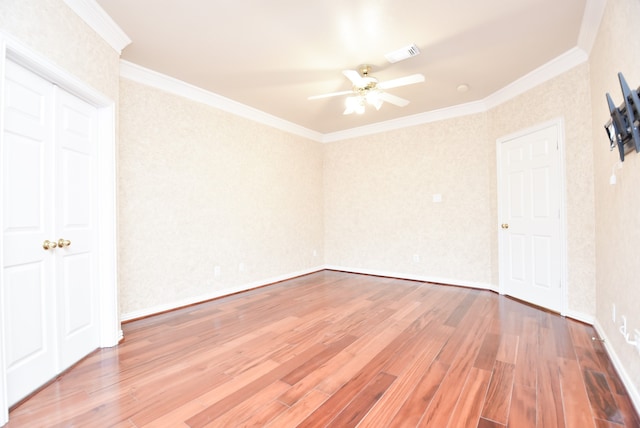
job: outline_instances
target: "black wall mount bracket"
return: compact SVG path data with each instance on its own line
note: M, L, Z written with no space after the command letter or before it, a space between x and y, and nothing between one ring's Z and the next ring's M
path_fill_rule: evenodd
M634 148L636 152L640 152L640 97L637 95L640 88L631 90L628 85L621 71L618 75L621 88L624 98L624 102L617 106L614 103L612 98L609 93L605 93L610 113L610 118L604 125L609 140L610 150L614 150L617 146L619 152L620 160L624 161L625 155L630 153Z

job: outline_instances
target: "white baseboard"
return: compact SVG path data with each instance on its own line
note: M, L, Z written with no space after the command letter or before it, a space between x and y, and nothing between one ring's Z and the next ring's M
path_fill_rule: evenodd
M404 273L345 267L343 266L325 265L324 268L330 270L342 271L352 273L363 274L386 277L420 281L448 285L487 290L499 293L499 288L497 285L468 281L463 281L456 279L419 275L408 274ZM576 311L569 310L562 315L590 325L594 324L595 319L593 316Z
M563 315L573 319L590 325L594 325L595 320L594 316L585 314L577 311L576 311L569 310L562 314Z
M252 282L234 287L221 289L205 295L201 295L180 300L165 304L121 314L120 321L127 321L135 319L142 318L161 313L200 303L217 298L260 287L316 272L326 269L322 266L312 268Z
M601 325L596 319L593 325L600 337L600 338L604 340L603 344L616 370L628 392L631 401L637 413L640 414L640 396L639 392L616 353L614 348L609 345L610 341Z
M490 290L498 293L498 287L492 284L455 279L411 274L397 272L383 271L368 269L352 268L343 266L329 265L325 265L324 268L330 270L342 271L346 272L378 276L394 278L427 282L471 288Z
M328 265L323 265L301 271L289 273L276 277L269 278L238 286L219 290L209 294L192 297L165 304L121 314L120 321L126 321L141 318L195 304L209 300L256 288L327 269L332 270L394 278L436 283L480 289L484 289L498 292L497 287L491 284L459 280L447 278L408 274L404 273L352 268L342 266Z

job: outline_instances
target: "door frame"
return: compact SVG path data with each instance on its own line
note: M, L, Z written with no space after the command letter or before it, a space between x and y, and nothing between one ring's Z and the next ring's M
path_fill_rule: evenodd
M90 104L97 109L98 196L97 200L98 258L98 287L100 336L99 347L109 347L117 345L122 338L122 333L118 311L117 284L116 162L116 145L115 122L116 106L114 101L109 99L73 75L59 67L43 56L35 52L7 34L0 31L0 129L4 129L4 94L5 66L7 59L15 62ZM6 376L4 334L0 339L0 426L8 422L8 410ZM0 331L4 331L4 317L0 315ZM0 228L4 223L2 210L0 210ZM0 196L3 188L2 174L0 174ZM4 144L2 133L0 133L0 148ZM3 245L0 245L0 257L3 257ZM0 275L0 289L4 285Z
M503 222L501 218L502 208L507 196L502 194L501 190L503 186L501 145L509 141L549 128L555 128L557 134L559 171L559 198L560 220L559 229L560 251L561 311L561 315L566 316L568 309L568 279L567 230L566 197L565 154L564 122L563 118L556 118L496 139L496 152L497 162L496 166L497 180L497 220L496 227L498 238L498 262L499 294L504 295L506 291L506 271L507 261L505 234L501 233L500 226Z

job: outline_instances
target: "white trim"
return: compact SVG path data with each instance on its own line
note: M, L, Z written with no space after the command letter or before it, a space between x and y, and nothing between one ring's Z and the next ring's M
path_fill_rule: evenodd
M559 203L560 215L559 235L560 243L560 256L561 262L560 271L561 291L560 314L567 317L568 309L568 252L566 192L565 154L564 121L562 118L557 118L519 131L502 137L496 140L496 157L497 197L497 213L499 218L504 195L501 195L502 170L500 166L502 161L501 152L501 146L504 142L522 137L526 135L546 129L551 127L555 127L557 133L558 149L558 160L560 187L560 199ZM498 274L499 280L498 289L500 294L505 294L505 282L503 269L500 268L504 265L504 260L506 256L502 242L503 236L500 232L499 225L501 219L497 218L496 229L498 236Z
M214 299L268 285L324 270L324 266L320 266L278 276L256 281L253 282L219 290L203 295L187 298L169 303L130 312L121 315L121 321L126 321L153 315L208 301Z
M323 269L341 271L351 273L377 276L410 280L463 287L470 288L487 290L497 292L497 287L493 284L470 281L440 277L436 277L432 276L411 274L399 272L386 271L371 269L356 268L333 265L325 265Z
M560 258L561 264L560 268L561 282L563 290L561 315L573 317L570 313L569 306L569 280L568 231L567 206L566 149L564 120L561 117L556 120L557 137L559 152L560 201ZM571 313L578 314L578 312L571 311Z
M323 269L330 270L341 271L350 273L371 275L385 277L402 279L419 281L439 284L447 286L455 286L492 291L502 295L499 291L498 287L492 284L469 281L463 281L448 278L409 274L396 272L382 271L368 269L352 268L333 265L325 265ZM594 317L577 311L568 311L564 316L593 326L594 321Z
M99 177L98 188L99 197L98 202L99 217L98 226L98 263L100 299L100 347L109 347L117 345L122 338L122 332L118 316L117 255L117 242L116 169L116 137L115 132L116 126L115 105L112 101L105 106L98 109L98 172Z
M586 3L579 35L578 38L578 47L588 54L589 56L596 39L601 21L603 17L606 4L606 0L588 0Z
M221 290L201 296L192 297L169 303L127 313L120 316L121 322L150 316L164 312L177 309L195 304L264 286L324 270L331 270L359 274L418 281L444 285L486 290L498 293L498 287L493 284L425 275L410 274L394 271L386 271L371 269L356 268L334 265L324 265L291 273ZM569 311L564 315L578 321L593 325L594 317L579 312Z
M125 47L131 43L131 40L118 25L99 5L95 0L64 0L68 7L73 11L91 28L98 33L119 55Z
M120 73L121 77L146 85L207 105L211 106L241 117L296 135L320 142L322 138L322 134L301 126L276 117L262 111L235 101L177 79L143 67L121 59L120 66Z
M4 67L6 60L10 59L94 106L98 111L99 175L100 206L98 212L100 299L100 307L99 322L101 326L100 347L115 346L121 337L121 332L118 317L117 290L117 271L116 200L115 153L116 147L115 124L115 103L65 70L57 66L44 57L34 52L10 36L0 30L0 82L4 82ZM6 391L6 372L4 364L4 342L0 338L0 393L0 426L8 421L8 407ZM0 102L0 118L4 117L3 109L4 104Z
M609 345L610 341L598 320L596 319L593 325L600 338L604 340L603 344L622 382L627 390L631 401L637 413L640 413L640 394L633 381L620 360L613 347Z
M9 414L8 394L6 382L6 374L4 336L3 332L5 331L4 320L4 315L0 310L0 427L8 422ZM4 122L5 88L4 89L7 49L7 41L2 36L0 32L0 152L2 147L2 143L4 126ZM3 214L4 210L0 210L0 229L4 227L4 221ZM0 172L0 189L4 189L4 174ZM3 298L4 294L0 288L0 308L4 308L4 303ZM4 260L4 245L0 245L0 260ZM0 286L2 285L2 279L0 275Z
M396 119L385 121L350 129L326 134L323 135L321 141L326 143L337 141L385 132L433 122L485 112L487 109L484 101L477 101L418 114L403 117Z
M595 317L581 312L571 310L567 310L564 316L586 324L593 325L595 321Z

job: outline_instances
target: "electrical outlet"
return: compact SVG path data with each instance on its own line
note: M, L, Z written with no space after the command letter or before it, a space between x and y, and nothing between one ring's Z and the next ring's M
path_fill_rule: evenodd
M640 354L640 331L637 329L635 329L634 332L634 339L636 348L639 354Z
M612 320L615 324L616 320L616 307L615 303L613 304L612 305Z
M220 266L215 266L214 269L214 277L219 277L221 273L221 269Z
M244 272L245 268L245 264L241 262L242 263L239 263L238 267L238 271L240 272Z
M420 262L420 258L419 254L414 254L413 257L413 262L417 263Z

